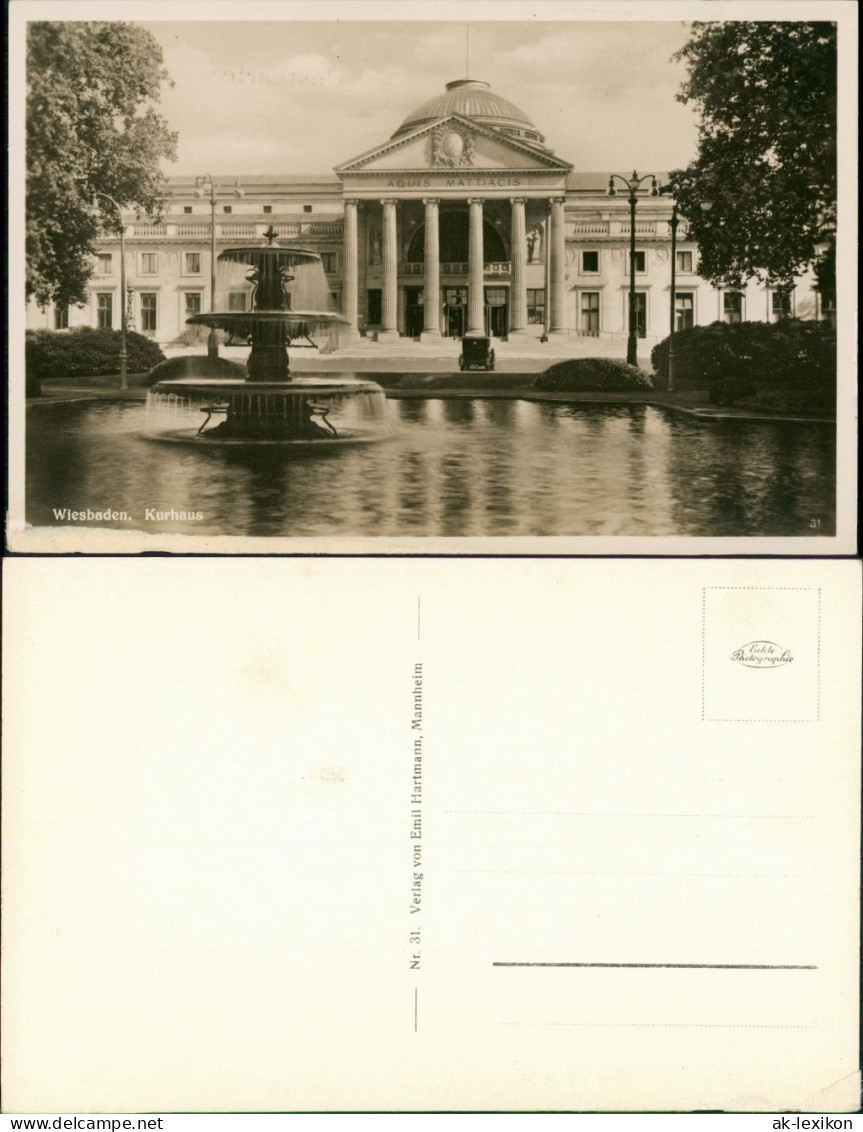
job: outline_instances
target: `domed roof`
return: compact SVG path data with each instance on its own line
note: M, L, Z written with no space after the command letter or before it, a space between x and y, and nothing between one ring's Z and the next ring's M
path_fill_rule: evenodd
M492 92L488 83L479 80L464 78L446 83L446 92L428 100L408 115L391 137L395 138L427 123L455 114L507 132L529 142L542 144L544 139L525 113L510 101Z

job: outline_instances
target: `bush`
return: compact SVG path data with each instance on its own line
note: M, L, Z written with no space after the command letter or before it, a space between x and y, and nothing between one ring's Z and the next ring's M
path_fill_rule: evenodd
M820 411L832 401L835 406L836 368L836 330L827 323L788 319L772 324L763 322L715 323L682 331L675 335L675 383L684 388L708 388L714 402L727 404L745 399L768 400L780 391L791 391L798 402L807 398ZM653 348L651 359L655 371L667 381L669 338Z
M540 391L581 392L644 392L653 389L652 379L636 367L614 359L594 358L565 359L549 367L534 380L533 388Z
M29 380L37 382L48 379L71 378L88 378L118 373L121 338L121 331L84 327L63 331L38 330L26 332L26 372ZM129 330L127 334L127 370L130 374L148 371L165 357L158 345L148 337Z
M150 386L162 381L175 380L183 378L247 380L248 370L244 364L221 357L211 360L205 355L188 355L175 357L162 362L153 368L147 376L146 385Z

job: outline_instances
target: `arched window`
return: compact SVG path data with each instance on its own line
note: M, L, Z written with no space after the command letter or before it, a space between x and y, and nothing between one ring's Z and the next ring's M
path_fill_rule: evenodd
M466 263L469 259L469 215L466 209L441 209L439 223L440 263ZM483 225L484 257L485 262L506 262L508 257L503 239L493 224L486 218ZM407 252L406 261L410 263L423 263L425 256L425 226L421 225L412 237Z

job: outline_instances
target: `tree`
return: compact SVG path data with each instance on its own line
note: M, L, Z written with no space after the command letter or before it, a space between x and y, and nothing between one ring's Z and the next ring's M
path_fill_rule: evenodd
M717 285L736 286L753 277L787 288L808 265L815 265L820 287L828 294L836 288L830 279L836 220L836 26L828 23L727 21L695 24L691 40L674 57L687 63L688 77L677 96L679 101L694 104L700 116L697 158L685 169L671 174L678 205L700 250L700 274Z
M62 305L85 303L96 239L104 230L119 232L119 218L109 202L95 196L96 192L108 193L121 205L155 218L165 199L160 159L176 160L176 136L153 108L160 98L160 82L166 78L161 49L149 32L127 23L38 21L29 24L27 46L27 170L26 203L27 295L43 306L50 302Z

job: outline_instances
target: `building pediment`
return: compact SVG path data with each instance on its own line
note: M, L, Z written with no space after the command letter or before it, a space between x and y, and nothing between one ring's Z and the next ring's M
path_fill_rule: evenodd
M421 127L411 133L397 137L335 168L336 174L342 179L371 174L402 175L446 174L466 176L499 173L556 173L564 175L572 169L571 165L549 153L538 150L456 114Z

